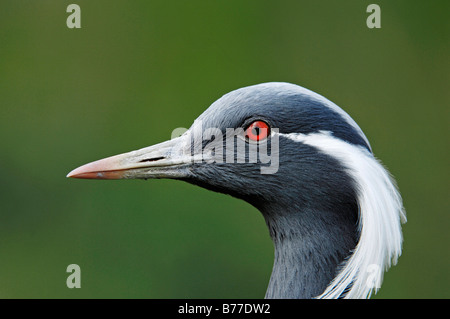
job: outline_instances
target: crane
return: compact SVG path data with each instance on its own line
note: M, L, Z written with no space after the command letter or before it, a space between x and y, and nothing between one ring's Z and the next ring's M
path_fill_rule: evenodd
M401 224L407 221L401 197L393 177L374 155L368 140L356 122L343 110L325 97L298 85L281 82L270 82L240 88L224 95L216 101L198 117L184 134L159 144L92 162L70 171L68 177L90 179L154 179L165 178L181 180L210 190L227 194L250 203L260 211L266 222L274 247L274 263L265 298L368 298L380 288L384 272L396 263L401 254L403 238Z

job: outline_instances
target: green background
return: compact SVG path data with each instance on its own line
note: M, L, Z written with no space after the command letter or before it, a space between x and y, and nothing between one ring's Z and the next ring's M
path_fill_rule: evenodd
M404 227L404 249L398 265L386 273L383 287L375 298L449 298L449 104L450 46L449 1L375 1L381 8L381 29L368 29L366 23L368 1L265 1L261 0L195 1L117 1L113 0L31 1L7 0L0 4L0 298L260 298L264 296L272 266L273 248L264 220L257 210L244 202L181 182L166 180L136 181L94 181L66 179L66 174L79 165L108 156L147 146L170 138L172 129L189 126L196 117L221 95L240 87L268 81L285 81L298 84L322 94L346 110L359 124L370 140L375 153L397 179L407 210L408 222ZM81 29L68 29L66 8L72 2L81 6ZM68 289L66 267L73 263L81 266L81 289Z

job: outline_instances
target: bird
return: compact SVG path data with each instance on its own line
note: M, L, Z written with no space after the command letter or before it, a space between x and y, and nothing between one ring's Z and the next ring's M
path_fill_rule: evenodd
M183 181L246 201L260 211L266 223L274 248L274 258L272 270L264 299L359 299L370 298L380 289L384 274L390 267L396 264L402 252L403 239L402 224L406 222L406 215L399 189L393 176L374 154L367 138L355 121L341 108L323 96L299 85L285 82L267 82L239 88L224 95L210 105L183 134L152 146L94 161L72 170L66 177L89 179L174 179Z

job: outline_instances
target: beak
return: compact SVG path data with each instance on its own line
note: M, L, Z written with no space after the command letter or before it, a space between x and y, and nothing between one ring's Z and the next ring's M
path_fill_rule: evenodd
M190 139L189 134L185 134L179 137L148 147L138 150L110 157L86 164L71 171L66 177L86 179L137 179L160 178L180 178L188 176L189 172L189 167L193 162L193 156L190 156Z

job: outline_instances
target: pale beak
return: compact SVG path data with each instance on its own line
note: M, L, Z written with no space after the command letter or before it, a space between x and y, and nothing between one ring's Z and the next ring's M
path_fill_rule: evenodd
M188 176L189 172L189 167L193 162L193 158L190 154L190 138L188 133L179 137L151 146L138 150L110 157L86 164L71 171L66 177L89 179L136 179L159 178L180 178Z

